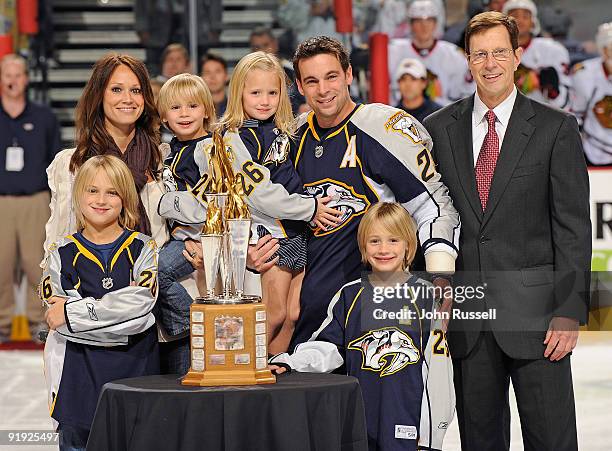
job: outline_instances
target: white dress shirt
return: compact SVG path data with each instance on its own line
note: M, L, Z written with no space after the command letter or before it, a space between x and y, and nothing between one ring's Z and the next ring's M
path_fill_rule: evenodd
M479 97L478 92L475 92L474 105L472 115L472 125L473 153L474 157L473 164L475 166L488 129L486 113L490 110ZM499 138L500 151L517 95L517 90L515 86L510 95L492 110L496 117L495 128Z

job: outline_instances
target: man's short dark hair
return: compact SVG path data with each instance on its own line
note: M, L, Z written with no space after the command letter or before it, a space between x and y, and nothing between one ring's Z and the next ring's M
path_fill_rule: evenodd
M212 61L220 63L223 67L226 72L227 72L228 68L227 62L222 56L217 53L211 52L209 51L203 56L201 60L200 69L202 69L204 64L209 61Z
M263 26L257 26L251 32L249 37L249 41L254 37L268 36L269 37L274 40L277 40L276 36L275 36L270 28Z
M471 19L468 24L465 31L465 50L466 54L470 55L470 40L471 36L482 33L490 29L500 25L505 27L509 34L513 51L518 48L518 27L514 18L505 14L494 11L489 11L478 14Z
M318 36L309 38L300 43L294 54L292 63L296 75L296 79L301 81L301 75L299 69L299 61L306 59L322 54L329 54L337 58L344 72L348 70L350 63L349 54L342 44L338 40L325 36Z

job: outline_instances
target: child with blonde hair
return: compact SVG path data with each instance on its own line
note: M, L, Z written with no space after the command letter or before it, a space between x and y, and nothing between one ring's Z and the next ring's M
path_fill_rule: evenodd
M361 278L345 284L332 299L327 310L327 316L308 342L297 345L293 354L279 354L270 359L271 369L278 374L290 370L305 372L330 372L345 364L347 374L359 378L364 400L369 449L385 451L428 449L441 450L445 432L453 417L455 404L452 365L441 320L436 314L440 309L433 286L408 272L417 247L416 227L412 218L400 204L380 202L370 207L359 224L357 237L363 263L368 270Z
M212 96L206 84L200 77L190 74L181 74L172 77L161 87L157 102L158 111L164 124L175 135L170 144L170 153L165 157L162 177L167 192L186 192L204 202L204 186L208 176L200 177L207 172L208 164L206 159L205 146L211 142L210 132L216 119ZM180 281L192 273L202 262L202 248L199 236L203 223L188 223L177 220L167 210L159 209L161 216L166 218L170 232L171 238L160 250L158 319L169 339L161 345L161 356L162 372L184 374L189 370L189 337L187 333L189 326L189 309L193 300Z
M313 220L316 225L322 228L335 225L339 212L324 205L332 198L317 199L316 209L309 218L290 196L268 197L259 205L253 205L256 196L248 196L267 175L274 184L282 185L287 194L304 194L303 185L288 156L294 131L294 119L288 94L286 75L278 59L271 54L259 51L243 57L236 66L230 79L227 109L219 124L225 140L239 157L247 155L248 159L240 164L245 182L245 192L251 201L253 221L252 243L267 233L280 240L276 265L261 275L263 301L267 306L268 347L271 353L286 352L299 311L299 293L306 263L306 236L304 230L305 221Z
M105 155L90 158L80 168L76 176L72 196L78 231L51 245L44 269L39 291L42 299L49 306L45 318L50 330L45 346L45 375L49 392L50 414L60 432L60 450L85 449L98 398L103 385L113 380L159 373L159 360L155 319L152 313L157 293L157 247L153 239L133 230L139 218L138 197L130 170L118 157Z

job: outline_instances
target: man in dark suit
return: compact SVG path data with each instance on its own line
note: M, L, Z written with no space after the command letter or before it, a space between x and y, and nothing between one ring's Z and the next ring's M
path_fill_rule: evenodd
M477 83L477 93L429 116L424 122L434 141L433 156L462 221L462 228L455 285L482 285L485 289L484 297L455 302L448 333L449 344L454 363L458 418L463 451L509 450L510 415L507 390L511 379L517 400L525 450L577 450L577 437L570 360L570 354L577 341L579 324L586 322L591 249L588 178L577 123L572 116L526 98L514 87L514 73L520 63L522 52L517 40L518 31L514 19L497 12L486 12L473 17L466 30L466 52L471 72ZM490 309L496 314L492 319L480 314ZM458 318L470 313L474 319Z

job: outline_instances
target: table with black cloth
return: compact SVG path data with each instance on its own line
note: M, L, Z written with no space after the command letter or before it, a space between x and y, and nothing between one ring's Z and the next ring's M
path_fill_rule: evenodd
M276 451L320 450L325 451L368 451L362 393L356 378L341 375L304 373L294 373L279 375L275 384L250 386L210 387L182 386L177 375L151 376L120 380L106 384L100 396L87 447L87 451L150 451L154 450L175 451L195 450L202 451Z

